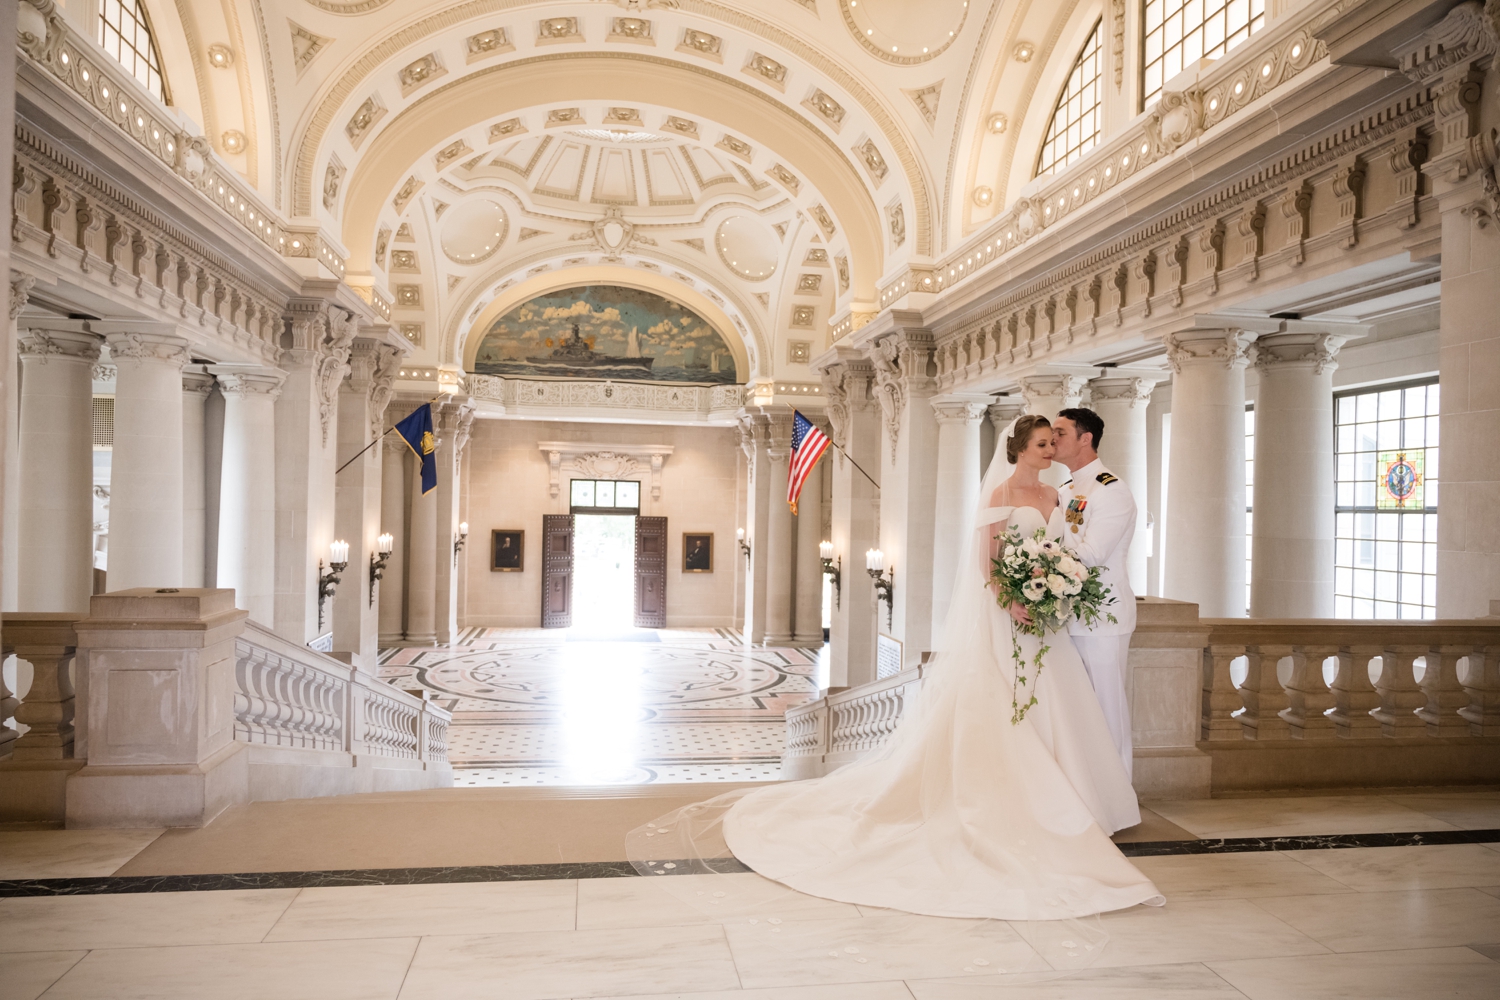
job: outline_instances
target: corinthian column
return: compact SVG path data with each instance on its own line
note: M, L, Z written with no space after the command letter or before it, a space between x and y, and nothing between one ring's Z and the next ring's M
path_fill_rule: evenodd
M857 467L878 471L880 464L881 413L872 395L873 368L860 352L848 347L834 348L831 360L822 363L821 373L833 442L839 448L826 459L832 480L832 517L829 537L841 575L830 620L829 687L855 686L875 680L874 652L876 621L872 582L864 570L865 551L878 546L879 499L876 486Z
M36 280L30 275L11 271L9 325L2 346L10 345L4 348L4 418L3 507L3 543L0 547L0 610L9 611L18 610L19 554L19 506L20 484L19 411L20 404L17 320L29 299L29 293Z
M1334 618L1335 478L1333 427L1333 376L1336 354L1347 337L1323 332L1288 332L1262 336L1256 343L1256 365L1259 375L1255 433L1255 511L1252 532L1251 616L1260 618Z
M437 543L438 503L439 489L422 494L420 463L412 462L413 473L410 488L410 529L407 554L408 578L406 638L407 643L433 645L437 639L436 598L438 573L440 561L451 557L451 551L439 553Z
M958 560L967 537L973 530L973 519L981 477L980 463L980 428L992 398L981 394L950 394L931 398L930 403L936 416L938 433L932 581L933 589L932 607L933 649L942 649L943 630L947 617Z
M793 558L793 519L787 502L791 425L790 416L779 414L772 418L770 446L767 453L770 461L768 526L766 541L767 575L766 644L771 645L784 645L792 642Z
M31 329L20 339L20 354L23 377L20 405L20 497L7 497L7 503L17 503L20 511L19 556L19 607L28 612L87 612L92 586L92 368L99 355L100 338L83 331L84 323L63 321L44 329Z
M392 433L385 436L381 466L382 475L380 532L393 535L394 544L383 571L381 580L377 583L379 607L379 646L393 646L399 644L404 637L407 532L406 528L407 484L411 478L406 468L407 456L410 450L400 435Z
M1125 373L1095 379L1090 382L1091 407L1105 423L1105 431L1097 449L1105 466L1122 479L1136 501L1137 522L1130 549L1128 575L1132 591L1138 594L1147 594L1147 565L1150 554L1149 535L1147 531L1147 492L1148 470L1147 439L1147 411L1152 390L1162 374L1136 375Z
M770 486L771 478L769 448L770 433L768 419L762 412L744 414L740 419L740 442L747 459L749 488L746 511L745 540L751 552L745 560L746 585L745 615L743 639L750 644L759 644L765 639L767 624L767 562L770 509L774 497Z
M1202 617L1242 617L1245 612L1245 463L1244 432L1246 348L1254 336L1239 329L1192 329L1166 335L1165 341L1174 376L1173 383L1168 499L1165 518L1166 597L1199 603Z
M183 583L183 403L182 370L189 360L187 340L167 332L142 332L142 324L112 322L93 326L110 328L107 340L117 372L111 483L109 590L116 591L141 587L177 587Z
M236 590L236 607L247 610L253 620L267 627L274 626L275 604L276 491L274 477L267 472L275 468L275 405L286 376L278 370L235 366L212 366L207 370L216 377L225 402L218 531L217 586Z
M206 508L206 443L205 414L206 402L214 384L213 376L197 371L185 372L182 380L183 402L184 504L183 531L183 586L196 588L205 586Z

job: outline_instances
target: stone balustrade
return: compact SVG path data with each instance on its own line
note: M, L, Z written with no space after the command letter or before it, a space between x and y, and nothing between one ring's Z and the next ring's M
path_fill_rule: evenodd
M452 785L446 738L452 714L424 697L392 686L346 663L281 638L233 607L233 590L130 591L94 597L90 615L6 613L3 625L4 652L32 664L34 678L24 697L0 690L0 709L27 728L19 735L0 718L0 821L65 822L69 826L201 825L229 805L250 801Z
M1236 791L1500 782L1500 620L1410 621L1199 619L1195 604L1140 597L1137 628L1131 643L1128 678L1135 745L1135 785L1142 798L1182 798ZM822 775L884 743L918 693L924 671L942 668L940 657L931 664L828 696L788 712L783 775L790 780Z

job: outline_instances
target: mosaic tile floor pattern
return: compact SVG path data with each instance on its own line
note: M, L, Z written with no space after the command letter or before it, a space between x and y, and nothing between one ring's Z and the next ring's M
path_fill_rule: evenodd
M647 630L595 639L576 630L473 628L447 648L394 648L381 652L381 676L404 687L429 689L436 701L455 712L449 745L457 786L677 783L681 782L778 780L786 710L816 698L820 684L826 684L826 662L818 650L746 646L733 629Z

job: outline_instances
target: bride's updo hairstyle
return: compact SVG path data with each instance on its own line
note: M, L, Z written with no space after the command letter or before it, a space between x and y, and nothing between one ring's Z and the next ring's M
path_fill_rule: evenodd
M1034 431L1038 428L1051 428L1050 421L1043 415L1027 414L1017 418L1013 435L1006 439L1005 448L1008 461L1011 465L1017 465L1019 454L1029 446Z

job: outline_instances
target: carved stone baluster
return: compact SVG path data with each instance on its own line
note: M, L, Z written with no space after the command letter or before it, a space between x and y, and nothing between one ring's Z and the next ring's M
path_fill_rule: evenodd
M1289 730L1287 723L1279 713L1288 706L1287 697L1277 677L1277 666L1281 658L1291 655L1292 649L1289 645L1246 646L1247 676L1239 691L1246 708L1236 716L1242 727L1244 738L1262 740L1287 737Z
M20 703L14 692L10 690L4 679L3 672L0 672L0 757L10 756L14 742L18 736L18 731L6 724L12 719Z
M1414 661L1419 657L1426 657L1430 664L1436 657L1435 650L1425 645L1394 645L1386 647L1382 655L1382 670L1374 686L1380 695L1380 706L1370 714L1380 723L1383 735L1396 737L1421 734L1413 731L1425 726L1425 721L1417 716L1416 711L1426 705L1426 696L1418 686L1414 674Z
M1337 647L1310 645L1293 647L1291 655L1292 669L1286 688L1289 706L1278 714L1288 723L1290 736L1301 739L1330 739L1336 736L1335 722L1324 713L1334 707L1335 698L1324 679L1323 665L1326 658L1339 652Z
M1243 702L1232 681L1231 666L1233 660L1245 654L1245 647L1233 645L1211 645L1204 650L1203 661L1202 725L1201 738L1208 741L1239 740L1244 738L1242 729L1235 717L1235 713L1242 709Z
M33 681L24 701L15 712L16 721L28 725L28 731L13 743L14 760L59 760L73 757L74 739L74 692L69 672L74 656L74 648L70 646L23 646L16 649L17 657L31 663L34 669Z
M1380 723L1370 714L1380 706L1380 698L1369 678L1369 663L1373 657L1382 655L1384 648L1377 646L1353 646L1338 652L1339 668L1331 687L1335 702L1334 710L1329 716L1340 738L1367 738L1381 736Z
M1468 722L1470 736L1489 736L1500 735L1500 645L1473 649L1470 655L1468 671L1465 677L1463 686L1470 699L1468 706L1459 709L1459 715Z
M1416 710L1416 715L1426 723L1428 735L1437 737L1466 736L1469 732L1469 722L1457 713L1468 704L1470 698L1458 681L1458 663L1471 654L1469 646L1444 646L1427 654L1427 668L1419 686L1426 696L1426 704Z

